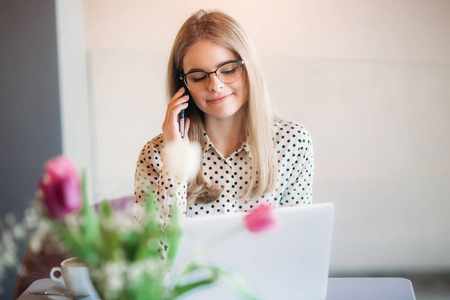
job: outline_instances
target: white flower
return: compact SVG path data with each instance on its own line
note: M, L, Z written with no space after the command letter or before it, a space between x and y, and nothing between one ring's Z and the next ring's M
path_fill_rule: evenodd
M104 291L107 298L110 299L118 299L118 292L123 289L126 284L126 279L124 276L126 269L126 263L122 261L116 262L106 262L98 268L89 271L91 277L100 285L97 287Z
M9 227L13 227L16 223L16 219L14 215L12 213L8 213L5 217L5 222Z
M41 220L39 223L38 228L34 235L32 237L30 243L30 250L37 253L42 249L44 240L46 235L48 235L51 231L50 225L47 221Z
M10 230L5 230L3 233L2 238L2 242L5 247L11 247L15 245L14 243L13 236Z
M24 215L24 219L23 223L24 227L28 230L36 228L38 226L40 218L41 218L41 208L40 204L36 201L32 203L33 207L26 208Z
M156 273L157 274L158 274L162 272L162 266L161 262L157 257L156 259L152 258L131 263L128 267L127 272L128 280L131 282L137 281L142 275L143 273L147 273L149 275L154 277Z
M2 236L0 246L1 253L0 262L0 266L14 266L17 262L17 254L16 256L17 247L14 241L13 236L9 229L7 230L2 233Z
M133 263L128 266L127 273L129 281L132 282L136 281L139 279L143 272L143 269L142 264L134 263Z
M24 228L21 224L16 224L12 229L14 238L19 239L25 238L26 234L26 230Z
M200 166L201 154L201 146L197 143L189 143L185 141L179 142L167 143L164 148L162 152L162 156L166 171L170 176L174 176L178 181L184 181L192 178L196 176Z
M133 219L130 218L130 216L133 216L134 209L134 205L127 205L123 211L118 211L114 212L111 216L102 220L102 225L105 229L113 231L114 230L118 230L124 233L129 231L135 228L136 226Z
M109 292L113 293L117 293L119 291L124 288L125 282L124 273L126 269L126 263L122 261L117 262L107 262L103 267L102 273L106 275L104 279L107 288Z
M4 264L5 262L5 265L13 266L17 264L17 258L15 254L16 253L11 251L7 251L3 253L2 253ZM12 250L14 249L9 249Z

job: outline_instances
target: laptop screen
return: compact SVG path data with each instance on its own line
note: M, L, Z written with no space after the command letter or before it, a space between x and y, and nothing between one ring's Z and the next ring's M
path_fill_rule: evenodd
M173 274L177 274L188 262L197 257L200 263L217 266L235 272L241 276L253 292L262 299L325 299L329 269L334 213L334 205L330 203L324 203L299 207L279 208L274 210L275 216L278 220L279 226L277 230L255 234L250 232L242 227L243 218L246 214L239 214L209 217L189 218L183 220L185 232L177 259L174 265ZM180 299L239 299L231 288L223 283L195 290ZM205 246L215 244L212 248L205 251ZM235 233L227 234L234 229Z

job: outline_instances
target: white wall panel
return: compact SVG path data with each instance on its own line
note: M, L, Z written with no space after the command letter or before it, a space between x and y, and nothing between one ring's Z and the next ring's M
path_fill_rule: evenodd
M436 271L450 269L450 222L447 217L450 206L450 133L450 2L445 0L421 1L356 1L352 0L284 1L123 1L89 0L85 3L86 44L89 52L90 103L95 199L132 194L134 169L139 150L147 141L160 132L165 108L165 70L170 48L178 28L190 14L200 8L218 8L230 14L243 24L257 46L266 75L272 99L281 115L299 121L309 129L313 138L316 160L314 195L315 202L334 202L336 206L336 221L331 272L403 271L407 270Z

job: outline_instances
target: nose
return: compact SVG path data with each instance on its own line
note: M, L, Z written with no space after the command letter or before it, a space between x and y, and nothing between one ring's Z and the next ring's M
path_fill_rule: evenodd
M210 74L209 86L208 87L209 91L217 91L222 88L223 88L224 84L217 76L215 73L211 73L213 74Z

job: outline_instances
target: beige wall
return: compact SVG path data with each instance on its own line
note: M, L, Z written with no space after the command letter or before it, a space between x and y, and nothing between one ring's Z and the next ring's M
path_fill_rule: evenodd
M198 8L217 8L232 15L245 27L256 45L262 60L273 101L280 114L304 124L312 133L316 157L316 168L314 198L316 202L334 202L336 206L336 222L332 256L332 272L352 272L450 269L450 237L445 229L450 227L447 214L450 210L450 157L450 84L450 1L437 1L359 1L355 0L323 1L133 1L84 0L86 46L89 60L92 166L95 180L94 193L97 199L132 194L134 165L139 151L145 142L160 132L165 106L164 81L166 62L174 36L184 20Z
M120 49L156 52L166 52L170 50L175 34L185 19L192 13L201 8L208 9L218 9L230 14L244 26L257 46L261 57L274 56L312 58L362 59L435 62L450 62L450 31L449 21L450 11L450 3L446 0L394 0L361 1L357 0L299 0L295 1L255 0L199 1L169 0L165 1L139 0L122 1L112 0L84 0L86 23L86 42L88 49Z

